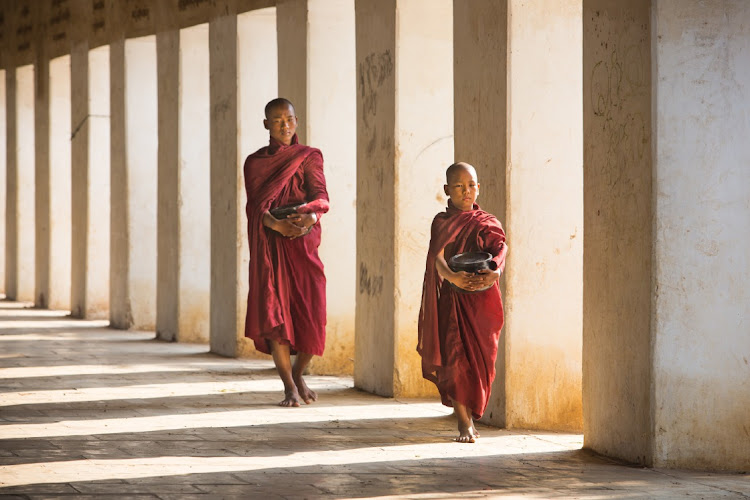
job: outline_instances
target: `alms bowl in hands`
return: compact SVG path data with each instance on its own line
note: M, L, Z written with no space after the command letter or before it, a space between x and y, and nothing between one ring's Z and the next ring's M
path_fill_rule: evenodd
M465 272L475 274L482 270L490 270L493 256L487 252L467 252L455 255L448 260L448 267L454 272ZM480 289L472 290L467 290L456 286L452 283L449 283L454 289L462 293L474 293L484 291L492 287L492 285Z
M467 252L452 256L448 261L448 265L452 271L457 272L462 271L472 273L476 273L481 270L489 269L493 258L491 254L487 252Z
M299 203L297 204L287 205L270 209L269 212L274 218L279 220L286 219L288 215L296 214L298 209L307 203Z

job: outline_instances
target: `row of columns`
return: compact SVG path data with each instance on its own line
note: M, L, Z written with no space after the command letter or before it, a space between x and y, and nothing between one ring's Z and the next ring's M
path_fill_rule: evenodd
M333 210L326 216L321 251L329 282L329 352L312 368L320 372L353 371L356 386L388 397L435 394L421 378L415 347L417 314L431 217L444 207L443 170L456 159L476 165L482 186L479 202L506 224L511 249L503 284L507 317L486 421L508 427L583 430L587 448L644 464L739 469L747 466L748 357L747 291L736 286L749 271L742 253L748 242L747 174L733 159L748 157L742 108L722 107L724 102L746 102L748 76L741 65L748 15L731 0L705 2L574 0L539 6L518 0L279 0L275 9L214 17L205 25L115 42L108 48L75 47L71 55L72 253L72 311L83 316L97 314L108 274L109 319L114 327L156 329L159 339L208 341L213 352L230 356L253 353L243 336L247 257L241 165L245 155L267 142L259 123L264 102L281 93L297 104L300 139L323 149ZM38 109L57 109L52 92L45 104L34 67L26 66L6 74L7 165L6 294L42 305L53 304L46 282L55 283L47 250L54 195L34 196L34 187L54 185L46 153L34 140L53 131ZM707 302L695 297L685 280L718 297ZM681 34L716 43L694 47ZM705 100L723 113L704 117ZM726 67L714 65L718 45ZM698 399L710 400L710 408L694 408ZM49 277L34 271L47 265ZM93 261L102 250L109 260ZM719 339L714 323L721 316Z

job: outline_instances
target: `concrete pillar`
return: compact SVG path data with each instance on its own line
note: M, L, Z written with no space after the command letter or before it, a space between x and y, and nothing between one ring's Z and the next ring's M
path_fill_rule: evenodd
M65 55L49 61L49 163L48 180L43 187L48 193L48 231L46 236L48 240L46 262L48 277L46 296L47 308L59 310L69 310L71 293L71 131L71 55Z
M209 80L208 25L202 24L176 32L160 33L159 54L160 111L159 122L160 143L159 148L159 268L157 330L159 338L189 342L208 342L210 271L210 259L205 259L210 253L210 212L209 189L210 184L209 127Z
M508 34L507 3L494 0L454 0L453 6L454 34L454 130L455 160L468 162L475 166L480 177L481 195L478 202L482 208L494 214L505 225L506 217L507 112L507 40ZM506 427L505 347L507 336L507 327L500 336L496 369L496 377L484 419L495 426ZM506 298L507 282L504 278L500 283L502 296Z
M34 255L34 302L36 307L43 308L48 308L50 278L50 264L49 260L50 250L50 190L51 186L50 175L49 130L49 61L44 54L37 54L34 69L34 181L35 224L34 229L35 248Z
M651 464L652 429L651 316L652 240L651 73L651 1L642 0L625 3L614 0L585 0L583 14L584 243L583 301L583 372L584 446L605 454L644 464Z
M7 152L6 148L7 120L6 83L6 70L0 70L0 248L6 250L6 230L7 224L6 220L7 184ZM0 293L6 294L6 267L7 253L0 260Z
M149 330L155 329L156 260L157 136L157 90L155 37L151 36L117 41L111 45L111 199L111 238L110 321L113 327Z
M81 318L100 319L109 317L109 286L110 168L110 121L109 46L104 46L89 50L87 42L74 45L71 55L72 96L71 101L72 137L71 141L72 157L72 221L71 312L73 316Z
M35 104L35 72L32 64L16 68L16 86L15 90L16 118L15 122L16 140L15 188L16 202L12 208L13 212L10 216L15 217L16 293L10 297L19 301L35 302L35 224Z
M750 471L750 324L747 320L750 315L750 260L747 253L750 246L750 122L747 117L750 110L750 13L745 2L718 0L706 2L668 0L653 3L652 16L655 27L653 76L650 84L655 98L653 198L654 208L652 335L653 465L665 467Z
M180 80L179 76L180 60L180 31L175 29L157 33L158 125L159 136L158 155L158 199L157 222L157 282L156 335L158 339L168 341L178 341L179 295L179 246L180 242L179 195L180 178L179 171L179 112Z
M300 122L298 130L300 141L321 149L332 210L323 219L323 236L320 251L327 278L327 338L325 354L311 363L310 370L317 373L352 373L354 353L354 321L356 278L356 85L354 0L285 0L278 3L279 77L279 95L290 99L295 105Z
M227 356L236 356L238 349L238 337L243 335L244 316L240 314L245 300L238 294L242 277L241 266L240 238L244 207L241 201L242 177L241 164L238 160L238 61L237 15L229 15L212 19L209 25L210 81L210 102L211 246L210 342L211 352ZM247 281L246 273L243 281Z
M507 290L506 303L506 427L564 430L580 430L582 426L582 318L583 212L582 125L581 0L569 0L547 4L510 0L508 4L509 24L508 160L512 174L507 181L507 223L510 252L505 275Z
M249 285L248 280L249 255L247 229L247 220L245 215L246 197L242 168L246 156L268 143L268 133L262 126L264 105L278 95L277 42L276 8L267 8L244 13L237 16L237 46L238 116L237 133L239 144L236 163L238 169L232 174L237 176L235 197L237 205L237 227L234 235L237 267L233 278L226 277L229 284L235 283L231 292L227 288L227 293L232 293L236 304L232 314L236 314L236 337L234 341L237 345L237 354L241 356L257 355L252 341L244 337L244 326ZM227 343L230 340L227 331ZM257 78L260 73L264 78Z
M443 190L445 168L453 162L453 133L452 2L427 0L357 0L356 5L356 49L358 92L357 183L357 278L355 386L386 396L410 396L436 393L433 384L422 380L419 356L416 352L417 322L431 221L446 205Z
M5 165L5 207L4 230L5 271L4 290L7 298L15 300L17 296L18 285L17 274L18 257L17 252L17 231L16 210L18 190L17 151L17 134L16 121L17 117L16 94L16 71L13 67L5 71L4 79L5 87L5 107L6 129L5 142L6 146Z

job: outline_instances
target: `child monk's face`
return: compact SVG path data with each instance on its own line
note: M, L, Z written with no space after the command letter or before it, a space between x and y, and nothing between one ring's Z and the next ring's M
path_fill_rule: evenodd
M290 145L297 128L297 119L293 107L289 105L280 105L271 109L268 116L264 120L264 126L269 132L271 137L284 144Z
M447 178L448 183L444 186L444 190L454 206L460 210L465 211L472 210L478 196L480 186L477 180L477 175L475 170L472 166L465 164L449 170Z

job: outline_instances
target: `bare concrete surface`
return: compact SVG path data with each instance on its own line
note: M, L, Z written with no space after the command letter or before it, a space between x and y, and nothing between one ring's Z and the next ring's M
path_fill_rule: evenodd
M16 302L0 302L0 498L139 498L148 499L233 498L492 498L673 499L750 498L750 476L638 468L581 451L582 435L498 429L479 425L482 437L476 444L458 444L450 441L456 432L450 410L431 400L392 400L354 390L351 378L310 376L307 383L319 393L319 401L303 408L278 408L282 387L270 361L228 359L207 353L208 346L157 342L153 333L111 330L104 321L72 320L62 312L30 309Z

